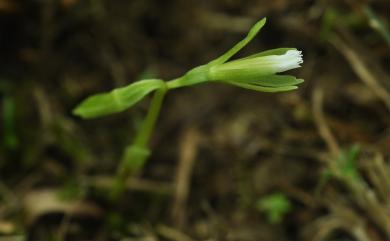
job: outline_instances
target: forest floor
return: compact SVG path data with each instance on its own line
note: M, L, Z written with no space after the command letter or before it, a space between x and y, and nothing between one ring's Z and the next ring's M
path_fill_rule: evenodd
M149 241L165 240L186 241L206 240L247 241L383 241L390 240L390 62L389 1L312 1L218 0L214 1L176 0L170 2L147 0L119 1L46 0L42 1L0 0L0 96L1 100L0 187L0 241L98 240ZM304 61L302 68L292 71L293 75L305 80L298 90L285 93L261 93L218 84L207 84L173 91L168 94L152 139L152 154L142 173L129 179L122 197L112 200L109 195L123 150L131 141L148 107L148 100L125 112L98 119L84 120L72 115L72 109L87 96L114 88L148 76L169 80L181 75L191 68L207 62L220 55L244 36L253 23L266 16L267 24L240 56L278 47L294 47L303 51Z

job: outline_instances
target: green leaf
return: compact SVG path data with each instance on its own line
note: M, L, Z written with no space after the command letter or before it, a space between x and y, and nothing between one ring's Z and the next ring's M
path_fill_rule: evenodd
M279 192L260 198L256 204L256 208L260 211L261 211L265 212L270 223L280 223L285 215L292 209L292 205L290 201L286 196L285 194Z
M262 76L255 80L240 80L237 82L244 83L258 86L269 87L284 87L297 85L305 81L302 79L297 79L296 77L288 75L269 75L267 76Z
M229 50L221 56L214 60L210 62L209 61L209 65L220 64L224 63L228 60L239 51L249 43L257 34L265 24L266 22L266 18L263 18L263 19L259 21L251 28L246 37L239 42Z
M382 36L385 40L390 47L390 31L388 27L388 25L385 20L387 19L383 18L383 20L367 5L366 4L363 8L363 11L368 18L369 20L370 27L377 31L378 33L382 35Z
M361 177L358 170L357 163L358 156L360 152L360 147L357 145L353 145L353 146L347 149L341 151L341 152L337 160L336 159L338 166L338 174L342 177L353 178L351 179L357 180L361 180Z
M106 115L123 111L129 108L138 102L144 97L151 92L157 89L165 88L165 82L159 79L149 79L145 80L142 80L131 84L125 87L118 88L111 91L107 93L103 93L95 95L89 97L80 104L73 110L73 114L80 116L83 118L93 118Z
M290 86L272 87L262 86L254 84L241 82L233 81L224 81L224 83L226 83L237 86L243 88L257 91L262 92L281 92L293 90L299 88L296 86Z

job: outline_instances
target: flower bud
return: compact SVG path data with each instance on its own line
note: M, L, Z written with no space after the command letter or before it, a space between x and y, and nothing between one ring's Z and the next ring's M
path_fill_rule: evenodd
M214 65L210 67L208 75L209 79L215 81L236 81L255 80L265 76L272 75L292 69L300 67L300 65L303 61L302 56L302 52L297 50L288 50L283 54L279 55L257 56L249 57L232 61L217 65Z

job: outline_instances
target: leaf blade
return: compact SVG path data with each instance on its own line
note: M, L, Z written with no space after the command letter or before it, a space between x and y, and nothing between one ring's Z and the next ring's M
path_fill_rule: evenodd
M89 97L80 103L77 107L73 109L73 114L79 116L83 118L94 118L115 113L120 112L132 106L138 102L142 99L148 94L153 91L160 88L165 88L165 82L159 79L147 79L136 82L124 87L117 88L109 92L93 95Z
M248 33L247 36L218 58L210 62L209 61L209 65L220 64L224 63L228 60L239 51L243 48L255 37L265 24L266 22L266 18L264 18L259 21L253 25L253 26Z

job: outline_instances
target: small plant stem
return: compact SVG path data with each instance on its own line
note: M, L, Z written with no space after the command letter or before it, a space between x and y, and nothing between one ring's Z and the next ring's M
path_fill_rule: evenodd
M173 89L183 87L182 84L182 80L183 78L181 77L179 78L178 78L171 80L166 83L168 89Z
M157 121L161 108L165 95L168 89L166 85L165 87L160 89L155 92L151 101L148 113L143 122L141 127L136 136L133 143L127 147L121 162L119 166L116 182L112 190L111 196L113 200L118 199L125 189L127 179L131 175L137 173L143 166L145 162L149 156L149 152L148 143ZM134 150L141 150L141 152L134 152Z
M165 86L165 87L160 89L155 92L151 102L149 110L145 119L142 124L141 128L137 134L137 135L134 141L133 145L144 148L147 147L151 134L153 131L160 112L163 101L164 98L167 91L167 87Z

